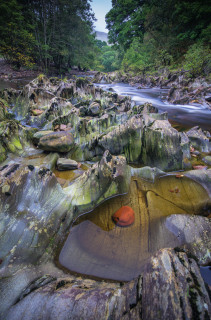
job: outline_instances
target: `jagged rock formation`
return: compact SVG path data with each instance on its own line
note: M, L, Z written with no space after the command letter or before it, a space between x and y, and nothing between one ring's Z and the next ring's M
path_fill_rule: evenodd
M210 221L207 217L210 213L211 170L193 170L183 173L165 173L187 167L192 155L190 145L204 152L209 150L209 138L207 133L195 127L187 133L180 133L171 127L166 113L161 114L151 105L133 106L131 99L97 88L86 79L80 78L68 81L40 76L20 91L5 90L2 95L7 101L8 106L0 104L0 219L0 319L52 319L143 319L208 319L210 308L209 288L205 285L199 270L199 265L211 263ZM99 255L104 260L108 248L113 251L113 262L122 259L122 270L113 269L114 279L131 280L127 283L96 280L70 275L58 265L58 256L73 222L81 215L97 207L96 211L84 216L85 224L82 229L83 235L75 253L85 251L84 268L90 258L95 268L100 262L93 257L95 248L102 244ZM87 171L79 170L75 161L76 177L67 184L60 185L55 168L60 162L63 157L63 169L70 159L80 161L88 160L95 161ZM130 206L134 211L134 223L119 232L112 219L113 213L121 206ZM148 166L143 168L131 168L128 163ZM108 265L102 262L100 266L108 271ZM92 247L86 239L87 232L90 236ZM122 254L131 247L131 255ZM118 198L112 198L118 195L125 195ZM177 245L176 249L168 248Z

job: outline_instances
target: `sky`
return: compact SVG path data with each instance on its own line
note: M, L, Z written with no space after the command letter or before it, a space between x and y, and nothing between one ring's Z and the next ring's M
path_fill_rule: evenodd
M98 21L97 21L94 23L96 31L108 32L107 28L106 30L105 16L108 11L112 8L111 1L112 0L92 0L91 5L93 10L95 14L95 16Z

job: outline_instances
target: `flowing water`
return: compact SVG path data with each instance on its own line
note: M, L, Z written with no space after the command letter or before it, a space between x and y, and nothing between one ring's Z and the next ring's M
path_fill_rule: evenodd
M183 128L190 128L194 126L200 126L202 129L211 131L211 110L206 106L198 104L183 105L179 105L171 104L165 101L168 93L168 89L154 88L143 88L139 89L135 87L128 84L121 83L117 83L113 84L95 84L105 90L111 90L115 92L120 95L130 96L132 100L137 105L146 103L147 102L152 103L152 105L158 108L159 112L168 112L168 117L173 126L177 124Z
M138 183L136 177L133 177L128 195L119 196L109 200L102 204L90 213L79 217L74 223L59 256L59 265L73 272L101 278L128 281L139 275L143 267L151 256L158 250L165 247L174 247L182 245L183 241L177 237L168 227L166 223L168 216L174 214L205 214L205 210L201 213L200 203L208 201L209 197L206 191L197 183L186 178L178 179L170 175L165 177L153 185L148 185L143 181ZM151 88L139 89L126 84L97 84L105 90L112 90L121 95L131 96L135 104L142 104L149 101L162 112L167 111L171 122L185 128L198 125L207 130L211 130L211 111L203 105L174 105L164 102L167 95L167 89ZM112 215L123 206L130 206L135 211L135 221L133 225L123 228L116 226L112 219ZM72 181L83 173L87 168L86 164L78 170L62 172L54 170L59 183L64 187L68 186ZM25 159L35 165L45 163L47 156L43 153ZM0 87L16 87L8 83L0 83ZM29 81L21 83L19 88Z

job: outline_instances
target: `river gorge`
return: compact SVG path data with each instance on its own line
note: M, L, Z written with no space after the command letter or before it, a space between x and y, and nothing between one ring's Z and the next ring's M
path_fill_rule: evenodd
M168 102L169 89L124 83L110 80L103 75L88 78L74 77L70 80L41 76L18 88L5 88L1 91L0 108L0 265L0 319L16 320L57 319L157 319L158 313L161 319L208 319L211 311L210 286L211 243L210 239L211 191L211 173L210 138L211 112L209 104L200 99L192 103L180 104ZM131 209L134 216L130 223L121 224L115 223L114 214L123 208Z

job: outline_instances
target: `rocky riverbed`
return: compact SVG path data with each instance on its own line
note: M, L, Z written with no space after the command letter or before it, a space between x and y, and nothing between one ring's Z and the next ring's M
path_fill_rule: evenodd
M209 319L211 311L210 288L200 273L200 266L209 266L211 262L210 219L211 200L210 133L195 127L185 132L179 132L170 125L166 112L160 113L150 102L138 106L131 102L131 98L104 91L85 78L80 78L64 81L60 79L40 76L20 90L6 89L1 93L0 108L0 297L1 304L0 309L0 319L62 319ZM124 206L132 208L134 213L134 222L124 227L118 226L112 218L115 212Z
M143 88L147 87L150 88L155 87L164 88L168 90L167 101L174 104L187 104L192 103L197 104L201 104L211 109L211 93L210 80L206 79L202 77L194 78L190 76L188 72L183 70L179 71L172 72L167 69L164 69L152 75L143 75L135 76L128 73L118 72L113 72L106 74L100 72L96 74L94 79L96 83L104 83L121 82L128 83L132 85L138 85L139 88Z

